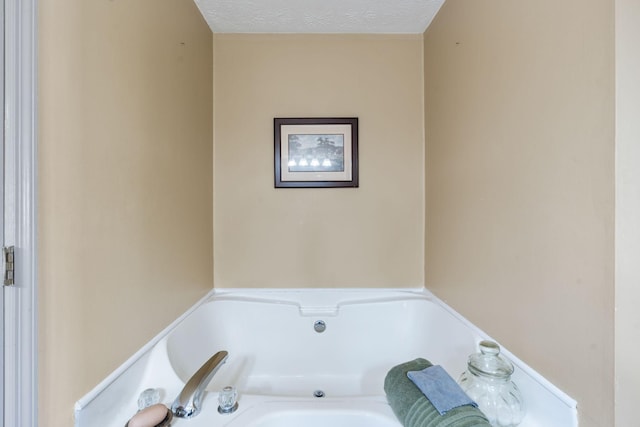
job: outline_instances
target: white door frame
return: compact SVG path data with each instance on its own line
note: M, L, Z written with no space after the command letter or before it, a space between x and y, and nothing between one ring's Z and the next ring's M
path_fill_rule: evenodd
M2 219L2 224L0 227L0 246L4 246L4 109L5 105L4 90L5 82L4 77L5 73L4 62L4 31L0 31L0 101L2 104L0 107L0 122L3 126L0 129L0 216ZM0 341L0 420L4 420L4 341L3 337ZM0 335L4 337L4 290L0 290ZM4 0L0 0L0 21L2 24L0 28L4 29ZM4 268L4 259L0 263L0 273Z
M4 379L4 426L37 427L37 285L36 208L37 161L36 156L36 75L37 67L36 60L37 0L4 0L5 34L5 195L5 242L5 246L15 246L15 285L4 289L5 316Z

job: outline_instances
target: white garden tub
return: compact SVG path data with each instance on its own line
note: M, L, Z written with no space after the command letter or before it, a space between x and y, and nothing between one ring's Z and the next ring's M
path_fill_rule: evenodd
M160 388L163 403L169 406L190 377L207 359L220 350L229 351L229 357L208 386L200 414L191 420L174 419L171 426L214 427L218 426L241 427L347 427L396 427L400 425L387 403L383 389L384 378L390 367L420 356L441 365L455 378L465 369L468 355L477 350L477 342L488 337L425 290L317 290L216 290L141 350L95 389L76 403L76 427L122 427L135 412L138 393L147 388ZM503 348L516 367L514 377L529 408L521 427L577 427L575 401L569 398ZM239 394L239 409L229 416L217 413L217 392L227 385L235 385ZM317 321L325 322L325 330L318 333L314 327ZM319 390L325 397L315 397Z

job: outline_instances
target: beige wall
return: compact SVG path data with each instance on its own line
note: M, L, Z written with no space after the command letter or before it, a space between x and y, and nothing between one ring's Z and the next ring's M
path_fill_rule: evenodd
M579 401L582 427L611 427L613 415L613 7L611 2L521 3L494 0L478 3L449 0L423 39L419 36L217 35L214 40L192 3L173 0L128 2L64 0L42 0L39 7L40 55L40 425L70 426L73 403L211 287L213 259L217 287L392 287L427 286ZM360 118L360 189L273 189L273 117L356 116ZM634 353L635 329L621 327L632 321L633 278L618 287L618 392L636 391L632 360L621 355ZM211 118L215 119L215 192L212 187ZM628 44L637 34L630 26L618 26ZM425 244L424 129L426 120L426 239ZM622 106L629 116L637 111L630 96ZM630 416L632 404L623 402L617 417ZM618 155L633 154L630 136ZM620 182L629 178L628 172L617 172ZM216 230L213 252L211 214ZM630 11L630 0L616 0Z
M616 355L616 425L621 427L637 425L637 399L640 394L640 373L637 356L640 352L640 312L637 305L640 300L640 264L638 260L640 249L640 166L640 82L637 78L640 74L640 55L637 44L640 39L640 3L634 0L616 0L616 216L616 325L615 329Z
M422 36L274 35L219 35L215 37L215 151L214 271L216 287L420 287L423 283L424 195L422 53ZM273 150L273 117L348 117L359 116L360 187L333 189L274 189Z
M176 0L151 0L123 1L43 0L39 2L39 222L39 372L39 425L49 427L72 426L73 404L127 358L212 287L212 35L192 2Z
M425 35L426 217L426 286L502 343L578 401L581 427L610 427L613 423L613 380L614 132L613 1L517 2L502 0L475 2L448 0Z

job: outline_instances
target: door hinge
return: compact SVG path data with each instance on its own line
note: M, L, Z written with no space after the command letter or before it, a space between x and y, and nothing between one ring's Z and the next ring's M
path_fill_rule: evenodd
M7 286L14 285L14 265L15 267L14 258L14 246L7 247L3 247L4 261L5 266L4 281L4 285Z

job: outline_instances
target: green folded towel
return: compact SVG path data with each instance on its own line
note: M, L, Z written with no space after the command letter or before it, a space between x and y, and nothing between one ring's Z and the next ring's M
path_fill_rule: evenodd
M412 361L404 363L393 368L389 371L385 379L384 386L388 401L395 414L405 427L491 427L489 422L479 409L472 406L463 406L452 409L442 416L425 396L406 375L408 371L420 371L432 365L429 361L419 358Z

